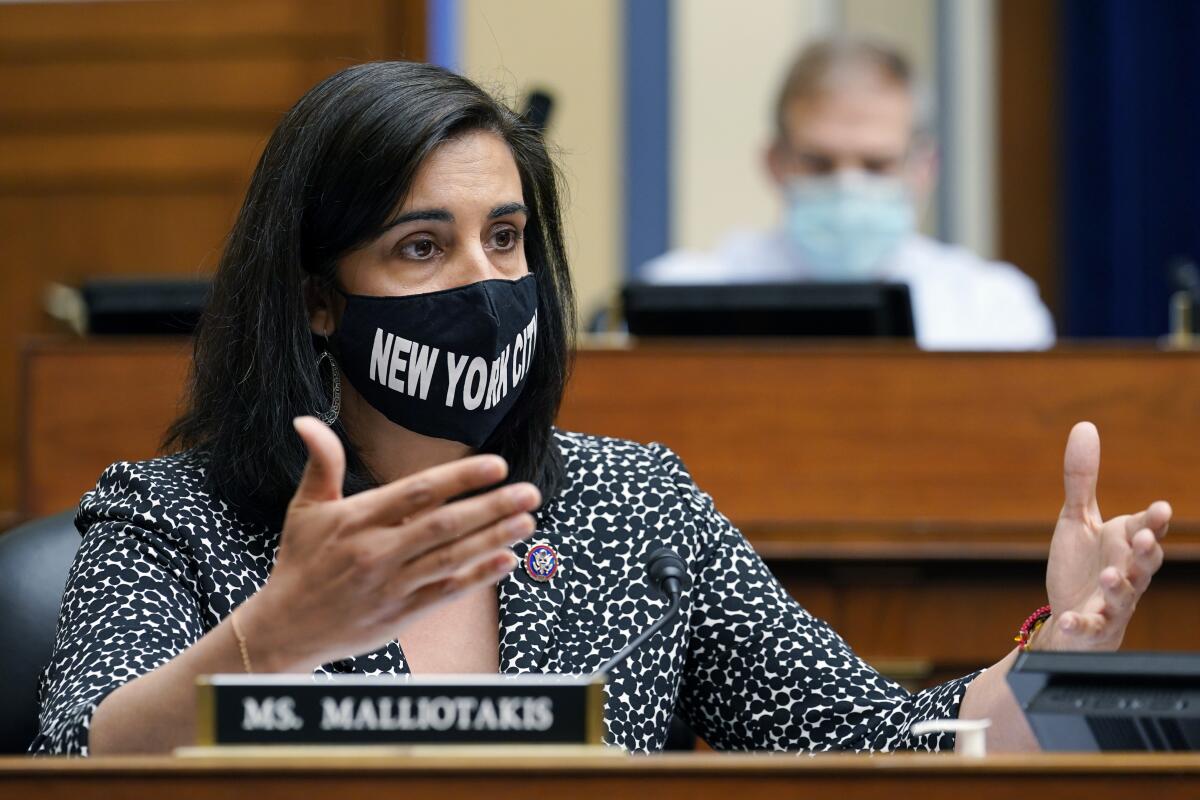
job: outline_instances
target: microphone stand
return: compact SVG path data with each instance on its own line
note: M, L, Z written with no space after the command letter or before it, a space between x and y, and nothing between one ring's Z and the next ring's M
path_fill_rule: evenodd
M602 666L597 670L597 674L609 675L613 668L628 658L630 654L656 633L669 621L673 620L678 613L681 605L682 592L678 580L669 577L664 588L670 599L670 603L665 613L653 624L646 629Z

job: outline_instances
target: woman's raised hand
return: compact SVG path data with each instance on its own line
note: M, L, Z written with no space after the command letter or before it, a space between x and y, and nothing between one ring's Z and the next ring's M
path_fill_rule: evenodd
M238 611L257 671L309 671L324 662L372 651L394 639L400 623L457 594L502 579L517 563L510 546L533 533L536 526L531 513L541 502L540 492L530 483L518 483L450 503L449 498L496 484L506 478L507 464L495 455L474 456L445 464L347 498L342 497L345 457L339 438L315 417L300 417L294 423L310 454L306 469L287 512L275 565L266 586Z
M1160 500L1138 513L1102 520L1096 493L1100 459L1100 443L1097 429L1090 423L1078 423L1071 431L1064 460L1065 500L1051 544L1046 586L1053 613L1045 631L1039 633L1033 644L1039 649L1074 650L1117 650L1137 603L1164 559L1160 540L1166 535L1172 507Z

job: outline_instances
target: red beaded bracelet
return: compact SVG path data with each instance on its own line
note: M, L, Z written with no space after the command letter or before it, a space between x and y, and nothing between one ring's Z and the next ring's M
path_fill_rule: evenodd
M1020 627L1017 635L1014 640L1018 643L1018 649L1023 652L1027 650L1033 636L1037 631L1051 615L1051 605L1044 605L1029 615Z

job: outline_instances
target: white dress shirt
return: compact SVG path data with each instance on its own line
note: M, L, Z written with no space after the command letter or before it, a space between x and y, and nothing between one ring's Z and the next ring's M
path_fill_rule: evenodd
M987 261L962 247L949 245L915 233L902 243L876 277L909 285L918 345L927 350L1023 350L1051 348L1055 340L1054 322L1032 279L1011 264ZM647 282L683 284L782 283L807 280L808 276L802 259L783 231L734 233L713 252L672 251L646 263L638 276Z

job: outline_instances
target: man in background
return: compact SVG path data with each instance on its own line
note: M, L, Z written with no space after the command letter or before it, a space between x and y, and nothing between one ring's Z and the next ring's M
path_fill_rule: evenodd
M1032 279L1011 265L987 261L962 248L941 243L917 233L917 220L934 186L936 152L907 60L887 45L864 40L836 39L818 42L804 49L789 68L776 104L775 137L766 154L766 167L784 202L783 224L772 232L731 234L713 254L675 251L646 263L639 276L647 282L684 284L885 280L909 285L918 342L925 349L1041 349L1054 344L1054 323Z

